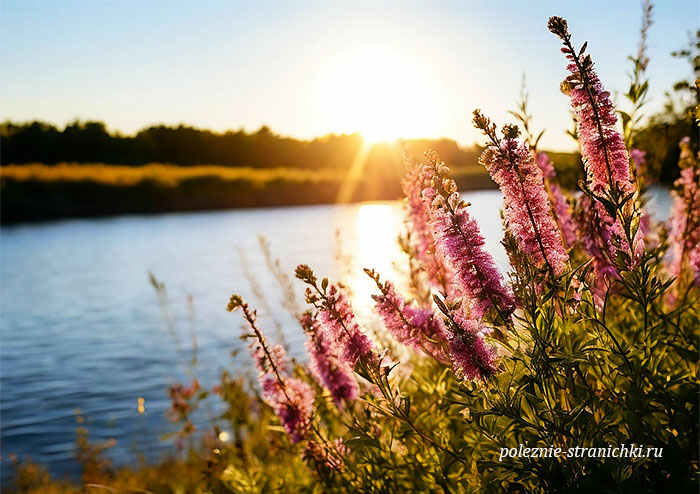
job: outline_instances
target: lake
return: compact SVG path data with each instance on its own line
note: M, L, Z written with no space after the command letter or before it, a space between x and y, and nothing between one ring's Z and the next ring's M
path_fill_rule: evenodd
M266 267L257 236L267 237L273 254L292 277L296 264L309 263L319 275L346 282L353 289L353 303L365 324L376 324L370 310L372 283L361 270L362 266L378 269L386 279L397 279L405 262L395 242L402 225L401 204L396 201L337 206L316 206L74 220L2 227L0 237L0 385L2 477L9 476L8 457L14 453L46 465L52 473L74 475L79 471L73 458L77 408L84 415L92 441L117 440L107 454L118 464L133 463L140 455L149 461L175 451L172 442L161 437L176 429L164 416L169 406L166 387L179 380L190 380L190 363L196 334L198 364L194 372L204 387L212 387L223 369L251 372L247 352L230 353L243 348L240 317L224 311L231 293L239 293L260 310L260 324L272 341L280 338L275 328L279 325L292 355L304 359L303 334L290 315L280 308L282 291ZM500 195L498 191L471 191L462 195L468 200L499 266L504 270L508 261L501 246ZM165 283L169 302L166 312L175 322L170 329L163 310L148 279L149 272ZM664 219L669 209L668 193L657 188L651 206ZM216 403L202 409L196 420L202 428L216 410ZM259 302L250 286L252 277L266 293L266 303ZM138 411L137 398L144 398L145 414ZM298 284L298 301L302 303L302 286Z

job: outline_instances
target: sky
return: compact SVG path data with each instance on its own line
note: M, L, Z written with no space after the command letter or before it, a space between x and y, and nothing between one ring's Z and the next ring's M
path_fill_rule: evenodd
M483 140L469 122L476 107L500 124L514 121L507 113L517 102L524 73L530 96L529 103L535 129L547 129L540 145L549 150L571 150L575 144L564 132L572 126L568 101L558 88L567 71L559 40L545 28L550 15L565 16L577 47L587 40L602 81L624 110L623 92L627 89L631 64L626 57L636 52L641 18L640 1L394 1L390 2L202 1L34 1L0 0L0 120L26 121L38 119L62 126L77 119L104 121L110 130L130 134L155 123L184 124L217 130L240 129L255 130L265 123L276 133L302 138L357 130L372 139L449 137L466 146ZM700 1L658 0L654 10L655 23L649 33L650 102L646 113L657 111L674 82L692 76L688 62L670 57L670 52L687 44L689 33L700 27Z

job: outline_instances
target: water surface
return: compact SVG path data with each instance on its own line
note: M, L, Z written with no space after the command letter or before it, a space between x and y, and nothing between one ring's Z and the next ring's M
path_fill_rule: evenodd
M2 227L0 248L0 380L2 475L8 476L7 456L16 453L47 465L54 474L77 473L74 455L76 408L85 416L92 441L117 439L108 455L122 465L142 455L148 460L173 450L171 441L159 439L176 428L163 416L168 408L167 386L178 380L189 380L194 333L197 337L199 364L194 371L204 387L212 386L223 368L244 372L251 368L245 351L232 358L231 351L242 349L239 318L224 311L231 293L239 293L260 309L261 324L273 340L277 338L276 325L281 325L292 354L303 359L303 335L289 314L278 306L283 294L267 269L259 247L258 234L264 235L290 277L297 263L311 264L320 276L343 280L353 288L353 302L364 321L371 324L370 301L371 281L360 271L363 266L377 269L387 278L396 279L405 262L394 241L401 227L401 206L397 201L343 206L314 206L80 220ZM497 190L465 193L499 266L505 270L507 260L501 247L500 194ZM147 276L150 271L166 284L174 331L170 331ZM256 298L248 282L251 275L265 292L269 311ZM651 206L664 216L668 209L668 195L656 192L659 199ZM196 419L204 429L212 410L204 408ZM138 413L137 398L144 397L146 412Z

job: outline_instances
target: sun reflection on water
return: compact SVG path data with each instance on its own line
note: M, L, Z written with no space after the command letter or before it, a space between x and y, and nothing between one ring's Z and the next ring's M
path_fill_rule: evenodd
M397 242L397 237L400 231L401 209L399 203L371 203L360 205L355 216L355 235L352 256L353 269L349 271L349 277L346 281L352 293L352 303L359 318L368 323L377 320L372 314L373 302L370 295L377 292L377 288L373 281L363 272L363 268L375 269L381 274L382 280L389 280L398 281L400 277L396 265L403 261L401 252Z

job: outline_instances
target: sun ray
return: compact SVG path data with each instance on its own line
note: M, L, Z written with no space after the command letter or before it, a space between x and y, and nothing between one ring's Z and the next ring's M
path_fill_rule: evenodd
M348 170L347 174L342 182L339 192L336 199L336 203L346 203L351 202L354 192L363 172L372 144L363 138L363 142L359 148Z

